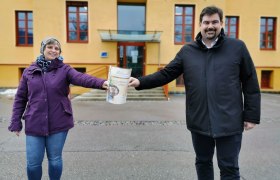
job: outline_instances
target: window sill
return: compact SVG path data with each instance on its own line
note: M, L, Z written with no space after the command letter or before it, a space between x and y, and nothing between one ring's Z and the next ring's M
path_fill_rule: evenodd
M80 43L85 44L89 42L87 41L67 41L67 43Z
M276 51L276 49L274 48L272 49L259 49L262 51Z
M23 45L17 44L16 47L33 47L33 45Z

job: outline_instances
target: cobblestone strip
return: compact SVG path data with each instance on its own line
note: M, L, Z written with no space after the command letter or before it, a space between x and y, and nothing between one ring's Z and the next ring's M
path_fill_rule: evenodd
M109 121L99 120L95 121L85 120L75 120L75 125L86 126L127 126L131 125L136 126L157 125L167 126L178 125L186 125L186 122L184 121L180 121L176 120L172 121L173 120L167 121ZM280 117L276 117L272 118L268 117L265 117L261 119L261 123L271 123L278 122L280 121ZM0 115L0 123L4 123L10 121L7 117L1 117Z
M103 120L97 121L92 121L79 120L75 121L76 126L77 125L86 126L144 126L157 125L166 126L179 125L183 125L187 124L183 121L101 121Z

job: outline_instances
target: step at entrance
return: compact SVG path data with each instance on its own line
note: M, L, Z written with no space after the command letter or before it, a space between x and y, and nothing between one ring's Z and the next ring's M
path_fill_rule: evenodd
M129 89L128 87L128 92L127 101L165 101L169 99L165 96L163 88L161 87L145 90L138 91L131 87ZM106 99L106 92L103 90L102 90L93 89L86 93L84 93L82 94L73 98L73 100L78 101L105 101Z

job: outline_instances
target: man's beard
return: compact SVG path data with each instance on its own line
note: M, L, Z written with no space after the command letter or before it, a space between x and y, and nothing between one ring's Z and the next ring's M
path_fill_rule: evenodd
M205 30L206 37L208 40L212 40L216 38L217 37L216 33L216 29L214 28L210 28ZM212 34L210 35L212 36L207 36L207 32L209 31L212 31L214 33Z

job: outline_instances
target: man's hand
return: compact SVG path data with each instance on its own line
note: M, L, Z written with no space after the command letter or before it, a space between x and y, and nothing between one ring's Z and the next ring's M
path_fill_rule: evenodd
M130 77L128 86L131 87L138 87L140 85L140 81L137 79L133 77Z
M247 122L245 120L244 124L244 128L245 130L249 130L254 128L256 124L255 123Z

